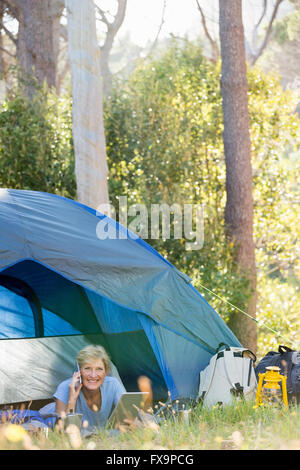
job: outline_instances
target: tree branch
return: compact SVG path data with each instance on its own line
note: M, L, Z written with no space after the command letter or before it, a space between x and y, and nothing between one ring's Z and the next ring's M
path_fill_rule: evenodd
M165 14L166 4L166 0L164 0L164 2L163 6L161 22L159 26L158 31L155 38L153 43L145 59L151 54L156 46L161 30L165 21Z
M267 10L267 4L268 0L263 0L263 7L261 15L257 23L254 27L252 35L252 48L246 38L245 36L246 54L246 56L252 58L249 60L252 60L255 54L256 53L252 51L257 51L258 47L257 48L258 38L258 30L260 25L266 14Z
M201 19L203 28L206 36L211 46L212 51L213 61L216 62L218 58L219 54L219 49L216 41L213 39L208 30L205 16L203 11L198 0L196 0L197 6L199 11L201 15Z
M16 46L17 44L17 38L8 30L4 24L3 22L2 25L1 25L5 33L11 40Z
M267 44L270 38L272 29L273 23L277 15L279 7L283 0L277 0L273 10L273 12L268 25L264 39L257 53L252 56L251 65L254 65L258 59L261 55Z
M267 9L267 4L268 0L264 0L263 3L263 8L261 16L258 22L255 26L255 29L259 29L258 28L262 21L265 16Z
M17 56L6 49L4 47L0 46L0 50L1 50L10 56L14 58Z
M107 19L106 17L106 13L110 13L109 12L105 12L105 11L101 9L101 7L95 4L96 11L97 10L100 14L101 18L101 22L102 20L107 26L107 28L110 23Z
M103 19L103 20L107 27L107 31L105 41L101 48L101 53L100 57L101 63L101 68L103 80L103 88L105 97L109 93L111 84L111 76L108 64L108 60L109 56L113 43L115 37L124 20L127 3L127 0L118 0L118 8L116 14L112 23L108 22L107 18ZM104 14L103 10L99 10Z
M112 23L108 23L108 29L114 37L121 26L123 22L125 15L127 0L118 0L118 8L113 22Z

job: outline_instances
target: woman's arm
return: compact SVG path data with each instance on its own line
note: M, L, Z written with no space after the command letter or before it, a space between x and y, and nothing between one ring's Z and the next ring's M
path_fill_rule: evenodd
M67 405L63 402L60 400L56 398L56 401L55 412L60 415L67 414Z

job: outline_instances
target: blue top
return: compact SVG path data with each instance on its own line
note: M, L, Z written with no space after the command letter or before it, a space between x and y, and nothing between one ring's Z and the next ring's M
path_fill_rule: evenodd
M76 402L75 412L83 415L82 422L87 421L89 426L83 428L90 433L97 429L94 428L105 427L107 420L109 417L113 407L117 404L121 397L126 391L123 385L114 377L106 376L100 388L101 392L101 409L97 412L91 410L88 406L81 390ZM69 385L71 381L71 377L59 384L55 393L54 397L60 400L67 405L69 396Z

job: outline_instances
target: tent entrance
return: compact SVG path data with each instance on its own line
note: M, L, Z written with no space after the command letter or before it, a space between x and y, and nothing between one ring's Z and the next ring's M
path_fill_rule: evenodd
M156 356L140 321L138 313L125 309L69 280L41 264L32 260L24 260L3 270L0 275L0 385L0 403L10 403L22 401L46 399L52 396L59 382L71 376L74 370L74 361L79 350L87 344L92 343L104 345L118 371L126 389L130 391L136 391L138 376L147 375L151 380L155 399L164 400L168 394L168 389Z

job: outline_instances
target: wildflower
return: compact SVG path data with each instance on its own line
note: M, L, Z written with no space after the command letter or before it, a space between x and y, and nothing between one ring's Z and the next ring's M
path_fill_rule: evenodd
M242 435L239 431L234 431L231 436L232 439L235 445L239 447L241 446L244 440L244 439Z
M66 433L68 434L71 445L74 449L79 449L82 443L82 442L79 428L75 425L71 424L67 426Z
M26 430L21 426L14 424L9 424L6 428L4 434L4 435L8 441L16 443L23 440L24 438L27 434Z
M87 447L87 450L95 450L96 446L96 442L92 441L88 442L86 449Z
M154 445L154 443L150 441L147 441L143 442L140 448L142 450L152 450Z

